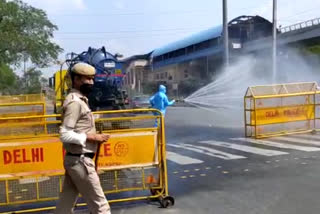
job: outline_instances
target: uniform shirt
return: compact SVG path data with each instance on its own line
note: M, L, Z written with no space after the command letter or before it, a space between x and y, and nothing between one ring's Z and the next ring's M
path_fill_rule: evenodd
M95 123L93 115L88 105L88 99L77 90L76 89L72 89L66 98L63 104L63 116L62 127L69 130L72 130L77 133L94 134L96 133ZM77 144L78 143L63 142L63 145L66 151L74 154L93 153L97 152L97 144L86 141L84 146Z

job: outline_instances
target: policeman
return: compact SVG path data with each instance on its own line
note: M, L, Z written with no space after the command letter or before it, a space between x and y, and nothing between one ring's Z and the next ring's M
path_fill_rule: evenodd
M66 152L64 160L65 176L62 190L55 213L58 214L72 214L79 192L87 203L89 209L92 214L111 214L109 205L103 192L97 172L95 170L95 164L93 160L99 144L108 141L110 135L104 134L96 134L95 124L93 115L88 105L88 101L87 97L92 90L95 72L95 68L88 64L84 63L77 63L72 67L71 72L72 88L70 92L67 96L63 104L62 124L60 128L60 139Z

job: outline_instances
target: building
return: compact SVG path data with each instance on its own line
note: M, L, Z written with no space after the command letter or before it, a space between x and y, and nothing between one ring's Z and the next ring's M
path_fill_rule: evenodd
M141 94L145 93L143 89L143 84L150 82L149 78L150 72L150 68L149 64L150 54L145 54L147 55L138 55L128 58L124 60L124 68L126 72L126 76L124 78L123 82L124 86L130 97L137 94Z
M158 48L148 54L148 62L144 69L144 78L137 77L140 81L140 86L153 84L154 88L160 84L166 84L169 94L174 95L187 95L202 86L215 80L220 71L222 71L224 53L223 29L221 25L195 34L177 41ZM253 60L252 67L256 72L257 75L262 74L266 77L265 73L272 69L272 32L273 24L262 17L258 16L247 16L243 15L232 20L228 23L230 63L232 63L238 60L242 56L249 56ZM280 70L290 70L287 65L293 64L296 60L295 55L299 55L298 59L302 58L318 70L319 59L318 55L312 54L318 49L320 30L319 18L289 26L278 29L277 44L278 48L277 55L277 64ZM132 89L138 86L132 83Z
M219 71L223 63L223 53L224 49L223 44L223 27L221 26L214 27L178 41L174 42L154 50L151 55L151 63L152 81L166 84L169 88L169 90L177 90L181 86L191 81L205 84L212 80ZM272 35L272 23L265 19L259 16L240 16L230 21L228 25L229 35L229 44L231 60L236 58L236 56L240 53L244 43Z
M147 55L143 55L144 59L148 57L148 63L143 66L139 63L135 63L127 67L127 85L133 90L137 90L141 93L141 85L144 85L153 83L154 85L165 84L172 95L183 95L195 90L199 87L206 84L214 79L221 69L223 62L223 53L224 49L223 42L223 27L221 25L203 31L156 49ZM272 36L272 23L265 19L259 16L241 16L232 20L228 23L229 37L229 43L231 61L235 59L241 52L244 43L258 39ZM141 59L135 56L135 60Z

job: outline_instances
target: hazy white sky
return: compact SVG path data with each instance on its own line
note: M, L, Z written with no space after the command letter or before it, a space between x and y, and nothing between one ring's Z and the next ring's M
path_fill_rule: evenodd
M66 52L60 56L62 61L66 53L71 52L81 52L85 50L90 46L95 47L105 46L111 53L118 52L122 54L126 57L131 55L148 53L154 49L166 44L202 30L218 25L222 24L222 0L109 0L22 0L35 7L40 8L46 11L50 20L60 28L55 34L55 40ZM320 17L320 0L278 0L278 25L284 26ZM241 15L259 15L271 20L272 14L272 0L228 0L229 9L228 16L229 20ZM56 68L52 68L52 72L48 70L45 76L51 76Z

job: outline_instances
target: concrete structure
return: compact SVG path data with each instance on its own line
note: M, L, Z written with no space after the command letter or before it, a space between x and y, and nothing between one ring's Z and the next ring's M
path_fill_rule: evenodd
M284 27L279 29L278 40L278 46L287 46L294 45L292 46L303 45L307 45L310 43L316 43L320 44L320 18L314 19L299 23L289 26ZM271 37L265 37L267 38L262 38L252 41L245 43L243 50L245 52L251 52L258 51L271 48Z
M167 86L169 94L179 95L179 89L188 93L188 87L193 84L199 87L208 83L215 79L219 72L222 71L223 61L223 31L222 26L214 27L156 49L147 55L148 63L143 68L143 79L139 73L142 68L138 66L133 65L127 70L128 74L129 84L132 90L141 92L141 85L147 83L154 83L155 85L164 84ZM243 55L261 55L267 67L271 64L272 30L272 23L260 16L240 16L230 21L228 25L229 37L230 64ZM278 37L279 53L285 53L288 46L307 45L320 43L320 18L281 28L278 31ZM135 73L134 78L132 78L130 73Z
M221 25L201 32L186 38L157 49L151 54L151 64L154 82L166 84L168 86L169 92L178 93L171 90L182 88L182 92L187 92L191 85L195 82L199 86L204 85L211 81L218 73L220 71L223 64L223 30ZM250 41L263 37L267 37L271 36L272 30L272 23L259 16L240 16L230 21L228 25L230 42L229 40L230 54L231 58L238 55L244 43Z
M148 78L150 73L149 64L148 60L144 59L137 59L132 61L127 65L126 70L126 75L124 78L124 84L129 96L131 96L135 94L139 94L143 93L143 91L142 84L150 81Z

